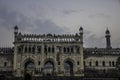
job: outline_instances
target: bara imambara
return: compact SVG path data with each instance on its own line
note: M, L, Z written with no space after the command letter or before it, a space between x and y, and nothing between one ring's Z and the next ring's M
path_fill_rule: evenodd
M79 29L79 33L71 34L64 34L60 35L54 34L37 34L39 35L33 34L22 34L17 26L15 26L14 29L14 43L13 41L14 47L10 48L0 48L0 74L10 74L16 77L23 77L26 75L37 77L46 76L70 76L83 77L88 74L90 74L94 75L94 73L97 74L97 72L101 73L105 73L109 71L110 70L115 70L116 68L116 62L118 58L119 56L120 58L120 48L112 48L110 39L111 35L110 36L110 31L107 29L105 33L106 43L106 48L87 48L83 47L83 29L81 26Z

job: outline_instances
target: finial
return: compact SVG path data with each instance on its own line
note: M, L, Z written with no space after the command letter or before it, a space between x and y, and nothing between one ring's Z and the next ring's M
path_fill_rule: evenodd
M110 32L107 26L106 34L110 34Z
M83 29L82 25L81 27L80 25L79 31L82 31Z
M18 33L18 29L17 24L14 28L14 33L17 34Z
M14 28L15 30L19 28L18 27L16 24Z
M83 28L82 25L79 29L79 34L83 34Z

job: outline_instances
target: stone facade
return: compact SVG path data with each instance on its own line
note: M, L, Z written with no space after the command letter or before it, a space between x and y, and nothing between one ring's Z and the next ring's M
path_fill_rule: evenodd
M14 40L13 45L14 43L14 48L1 48L0 51L0 72L5 71L11 71L14 76L17 77L23 77L27 74L29 74L32 76L76 76L83 77L84 75L84 70L87 69L104 70L115 69L116 67L116 61L119 56L120 58L120 49L118 48L113 48L111 47L110 38L110 33L108 29L107 28L106 35L106 48L84 48L83 45L83 28L81 27L80 26L79 33L73 34L68 34L70 35L65 34L61 35L51 34L44 34L40 35L32 34L21 34L17 26L15 26L14 31Z
M13 73L18 77L24 76L24 74L28 73L32 75L33 76L53 75L56 76L84 76L83 70L84 72L83 57L83 32L82 27L80 28L79 33L80 34L76 33L75 35L54 35L50 34L44 35L46 34L40 35L26 34L22 34L18 32L18 28L16 25L14 35L15 36L14 47L14 61L13 68L15 72ZM30 64L33 63L32 67L34 67L34 70L32 70L28 69L28 65ZM68 70L65 69L66 66Z

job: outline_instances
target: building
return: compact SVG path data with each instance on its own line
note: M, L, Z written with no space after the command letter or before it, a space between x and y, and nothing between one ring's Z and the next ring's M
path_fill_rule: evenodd
M105 38L106 36L106 48L84 48L83 45L83 28L81 27L80 26L79 33L73 34L65 34L61 35L51 34L38 34L40 35L32 34L22 34L19 30L17 26L15 26L14 29L14 40L13 45L14 43L14 48L1 48L0 51L0 73L3 74L4 72L8 72L14 76L17 77L23 77L27 75L34 76L34 77L47 76L69 76L84 77L86 73L87 74L90 74L90 71L99 71L106 72L110 70L115 70L116 68L116 62L118 58L119 56L120 58L120 49L118 48L112 48L110 40L110 32L107 28Z

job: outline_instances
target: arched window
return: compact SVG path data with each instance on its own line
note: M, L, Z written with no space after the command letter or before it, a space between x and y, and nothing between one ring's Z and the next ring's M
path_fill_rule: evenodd
M111 61L109 61L109 66L111 66Z
M54 47L52 47L52 51L54 54Z
M79 65L79 61L77 61L77 65Z
M48 52L51 52L51 48L49 46L48 48Z
M70 51L69 46L67 49L68 54Z
M22 52L21 51L21 47L18 47L18 53Z
M27 53L27 47L25 47L25 53Z
M29 53L31 53L31 47L29 47Z
M115 66L115 62L113 60L112 62L112 66Z
M38 61L38 65L40 65L40 61Z
M77 53L79 53L79 46L77 49Z
M45 45L44 50L45 54L47 51L47 47Z
M66 52L66 48L64 46L64 52Z
M89 66L93 65L91 64L93 63L89 62Z
M103 60L102 65L105 66L105 61L104 62Z
M32 48L32 53L36 52L35 51L35 47Z
M37 48L38 53L41 53L41 47L39 45Z
M8 66L7 65L7 62L4 62L4 67Z
M73 52L73 47L71 47L71 52Z
M96 66L98 66L99 65L97 60L96 62Z

